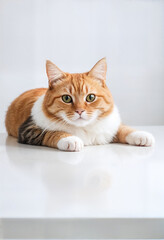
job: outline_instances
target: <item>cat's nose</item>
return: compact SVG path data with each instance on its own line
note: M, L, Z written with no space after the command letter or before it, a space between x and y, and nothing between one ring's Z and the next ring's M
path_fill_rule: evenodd
M78 110L74 111L80 115L85 111L82 109L76 109Z

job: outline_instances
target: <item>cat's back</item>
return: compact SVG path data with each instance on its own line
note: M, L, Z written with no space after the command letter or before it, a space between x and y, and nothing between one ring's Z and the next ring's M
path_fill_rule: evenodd
M38 98L39 97L44 94L47 90L46 88L36 88L38 89L33 89L25 92L19 96L13 101L9 107L7 112L6 117L5 123L8 134L13 136L16 137L18 136L18 130L21 124L30 116L33 105Z

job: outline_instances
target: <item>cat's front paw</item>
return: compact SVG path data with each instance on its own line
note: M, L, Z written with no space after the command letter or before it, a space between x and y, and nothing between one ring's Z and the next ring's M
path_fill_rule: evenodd
M58 143L57 144L58 149L66 151L78 151L82 150L83 146L84 146L83 141L78 137L74 136L71 136L67 137L60 139Z
M131 145L146 146L152 146L155 142L155 140L152 134L142 131L135 131L126 136L126 142Z

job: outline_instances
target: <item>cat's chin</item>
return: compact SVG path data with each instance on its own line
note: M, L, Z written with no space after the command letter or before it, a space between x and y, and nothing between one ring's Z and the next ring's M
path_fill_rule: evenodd
M71 124L78 127L82 127L86 126L91 122L89 121L84 119L80 119L80 118L76 120L71 122Z

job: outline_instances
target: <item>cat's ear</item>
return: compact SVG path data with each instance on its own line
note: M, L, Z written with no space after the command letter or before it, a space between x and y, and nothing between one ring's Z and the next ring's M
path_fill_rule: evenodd
M89 72L88 75L89 76L93 77L94 79L99 81L101 84L102 86L105 82L106 78L107 67L106 58L101 58L103 59L99 60Z
M46 62L46 71L49 83L49 88L52 88L55 84L57 82L62 80L65 76L64 72L58 68L55 64L48 60Z

